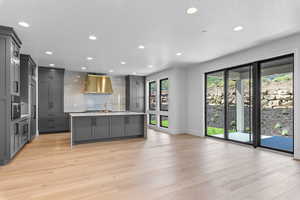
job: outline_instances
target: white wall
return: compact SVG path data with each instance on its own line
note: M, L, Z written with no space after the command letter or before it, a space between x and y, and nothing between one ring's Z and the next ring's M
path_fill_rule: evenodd
M204 120L204 73L215 70L239 65L270 58L292 53L294 53L295 71L294 70L295 76L294 83L295 119L294 132L295 136L295 158L300 159L300 111L299 113L300 107L300 58L299 52L300 46L300 34L299 34L270 42L266 44L248 49L237 53L219 58L187 69L187 103L187 132L194 135L203 136L205 131Z
M148 113L156 114L157 116L162 115L167 115L169 120L169 127L168 129L156 127L156 128L172 134L186 133L186 107L187 109L186 102L186 76L187 74L185 69L175 68L171 69L165 70L151 75L146 78L146 94L148 100L149 91L148 84L151 81L157 81L157 87L158 85L157 94L158 94L157 101L157 111L148 111L149 106L147 103L146 107ZM169 111L159 111L159 79L169 78Z

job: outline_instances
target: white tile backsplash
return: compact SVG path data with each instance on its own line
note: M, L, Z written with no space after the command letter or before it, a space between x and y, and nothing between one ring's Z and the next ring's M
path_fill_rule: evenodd
M64 108L65 112L80 112L88 110L100 110L105 109L105 105L107 105L107 109L118 111L126 111L126 91L125 76L113 76L111 77L113 89L113 95L97 94L84 94L85 81L87 73L70 71L65 71L64 84Z

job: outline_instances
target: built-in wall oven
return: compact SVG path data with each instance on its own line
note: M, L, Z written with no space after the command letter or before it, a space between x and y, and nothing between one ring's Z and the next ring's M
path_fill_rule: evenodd
M12 96L11 99L11 119L13 120L20 119L21 117L21 106L20 97L18 96Z

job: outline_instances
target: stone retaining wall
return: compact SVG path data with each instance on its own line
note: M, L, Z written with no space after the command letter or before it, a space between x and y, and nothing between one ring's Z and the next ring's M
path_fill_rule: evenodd
M279 106L277 107L263 107L261 114L261 126L262 134L270 136L276 135L280 135L291 136L293 133L293 108L283 108ZM207 105L207 122L209 127L224 128L224 105ZM236 121L236 106L230 106L229 109L228 116L229 130L235 129L236 124L235 119ZM244 119L245 131L249 131L251 127L251 123L250 119L251 119L249 110L249 106L244 106L244 115L245 113Z

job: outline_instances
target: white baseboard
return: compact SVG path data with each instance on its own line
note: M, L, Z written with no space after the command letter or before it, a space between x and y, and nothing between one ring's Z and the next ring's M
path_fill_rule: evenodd
M300 160L300 153L295 152L294 157L295 159Z
M204 133L202 136L201 132L203 132L201 130L189 129L185 132L188 134L195 136L204 137Z

